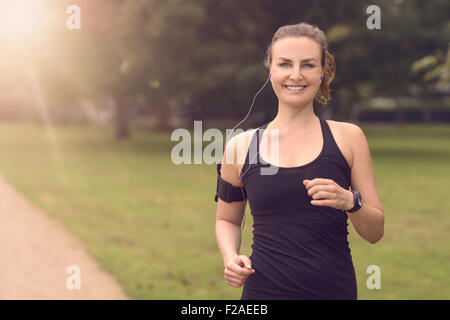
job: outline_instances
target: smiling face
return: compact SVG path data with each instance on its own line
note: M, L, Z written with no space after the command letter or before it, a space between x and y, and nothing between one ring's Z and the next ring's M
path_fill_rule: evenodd
M278 40L273 44L271 53L272 55L272 62L270 68L272 86L279 100L286 104L302 105L311 103L318 91L321 83L320 78L322 74L320 45L314 40L308 37L287 37Z

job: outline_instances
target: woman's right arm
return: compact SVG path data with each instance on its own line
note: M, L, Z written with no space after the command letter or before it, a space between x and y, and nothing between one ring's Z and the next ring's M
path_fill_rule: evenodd
M246 255L239 255L241 240L241 224L244 216L246 204L246 200L228 203L218 198L218 203L216 217L216 223L215 230L217 243L222 255L225 269L224 272L226 281L230 286L240 287L248 276L255 271L251 267L251 261ZM230 155L229 151L232 147L236 152L236 146L233 142L237 136L235 136L227 143L222 162L221 170L220 174L222 179L230 183L234 186L242 186L239 179L237 163L237 152L231 153L235 157L232 159L227 159L226 155Z

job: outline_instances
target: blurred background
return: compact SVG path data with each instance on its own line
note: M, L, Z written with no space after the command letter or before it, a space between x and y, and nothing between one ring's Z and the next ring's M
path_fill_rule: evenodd
M349 240L358 280L358 298L364 299L450 299L449 185L450 135L450 2L446 0L336 1L140 0L0 0L0 174L32 203L63 223L66 229L85 244L89 254L107 271L115 277L131 299L240 299L241 289L226 286L223 276L223 261L216 244L214 225L217 204L214 200L217 175L215 164L175 165L171 160L171 132L179 127L193 130L194 120L201 120L204 128L232 129L246 115L254 95L267 79L268 71L263 65L264 55L275 31L283 25L307 22L319 26L327 35L330 50L336 60L336 76L331 85L332 99L326 107L315 106L316 114L322 118L355 123L365 132L370 147L378 191L386 215L385 236L378 244L372 245L359 237L349 222ZM243 129L253 128L273 119L277 111L278 100L269 84L258 96ZM368 265L378 265L381 270L381 290L369 290L366 286ZM380 7L381 29L368 30L366 8L374 4ZM252 219L247 215L242 241L241 254L251 255ZM67 10L74 5L79 9L79 21L75 11Z

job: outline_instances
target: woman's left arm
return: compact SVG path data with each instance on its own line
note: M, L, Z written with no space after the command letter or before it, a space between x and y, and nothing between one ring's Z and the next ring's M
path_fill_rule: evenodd
M352 150L353 157L351 169L351 182L352 190L357 191L361 194L363 204L360 209L352 213L346 212L354 207L354 197L351 191L340 186L334 181L330 179L318 178L311 180L302 180L307 190L308 195L312 197L311 204L318 206L327 206L342 210L347 214L358 234L364 239L373 244L377 242L383 237L384 231L384 211L378 197L373 171L369 147L365 136L362 130L356 125L349 123L343 123L343 129L346 133L346 137L349 141L353 141Z
M384 211L380 202L375 182L371 156L367 140L363 131L360 127L350 123L346 123L345 126L348 139L353 142L351 147L353 156L353 161L351 169L351 182L352 190L358 191L362 195L363 204L360 209L352 213L347 213L355 229L360 236L369 242L373 244L377 242L383 237L384 231ZM354 206L353 193L347 189L348 193L349 205L345 208L349 210Z

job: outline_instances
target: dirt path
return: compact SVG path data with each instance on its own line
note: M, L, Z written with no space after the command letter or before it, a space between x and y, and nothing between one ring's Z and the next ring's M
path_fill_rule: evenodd
M117 282L109 275L102 271L96 263L87 255L81 242L66 232L62 224L49 217L46 213L34 207L6 182L0 174L0 299L127 299ZM70 277L69 285L76 285L76 272L67 273L67 268L72 265L78 266L80 271L80 289L69 289L67 282Z

